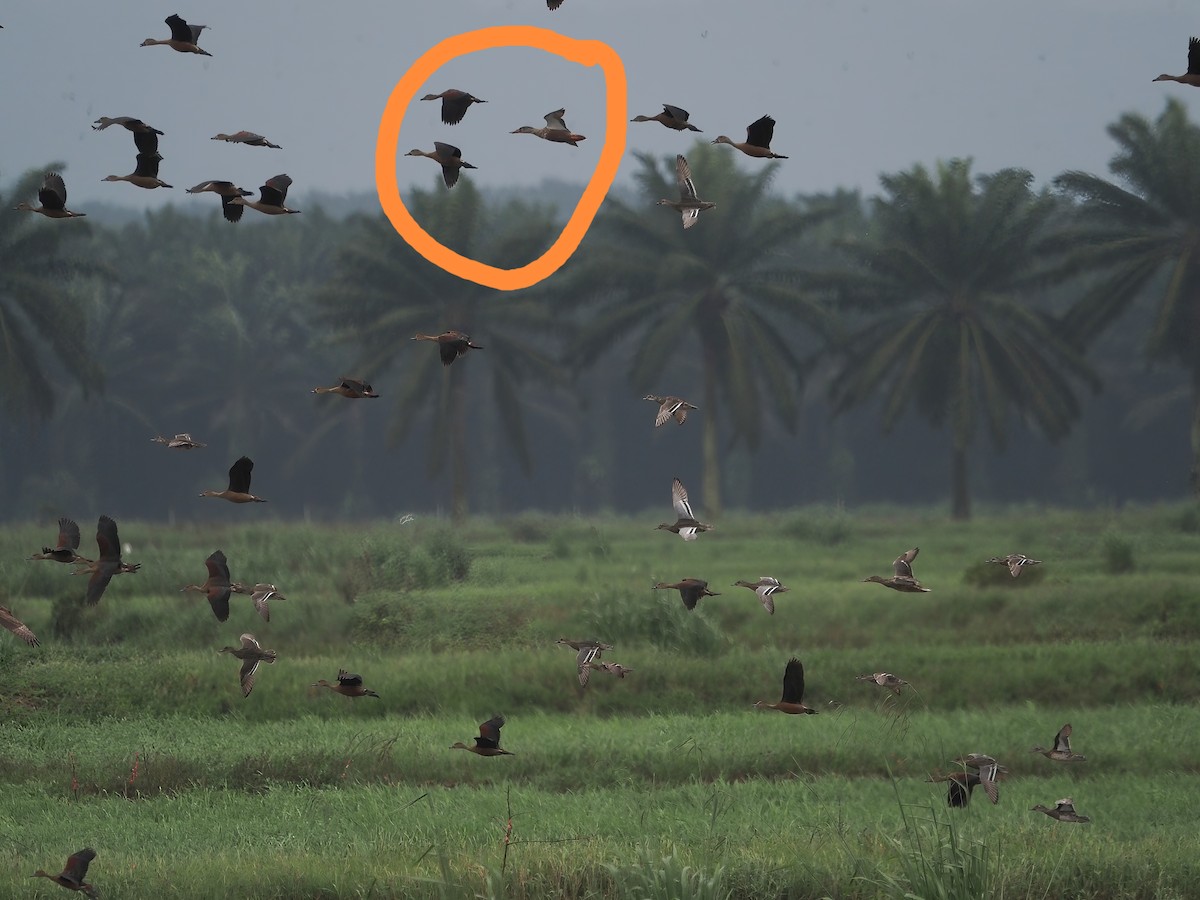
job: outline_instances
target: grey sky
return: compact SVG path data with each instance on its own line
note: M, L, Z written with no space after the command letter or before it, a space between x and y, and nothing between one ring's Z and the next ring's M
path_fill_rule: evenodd
M709 141L721 132L741 141L746 124L767 112L778 120L773 147L786 155L776 185L789 193L857 186L874 193L879 173L957 155L975 157L977 172L1016 164L1030 168L1041 182L1070 167L1104 173L1115 148L1103 129L1125 111L1157 116L1169 95L1184 99L1196 119L1200 90L1151 79L1185 71L1188 35L1200 30L1194 4L1161 0L857 0L568 0L554 13L540 0L438 0L434 4L371 0L342 5L274 1L111 4L60 0L7 5L0 20L0 105L3 130L0 176L7 182L27 168L63 159L72 208L85 211L90 199L158 207L169 202L215 204L183 194L183 189L208 178L229 178L250 189L281 171L295 179L287 202L301 210L311 188L335 192L372 190L375 144L381 109L396 82L415 58L444 37L480 27L526 23L608 43L622 56L627 71L630 115L656 113L664 101L686 108ZM439 140L455 143L479 170L466 173L479 187L537 183L543 176L583 182L594 167L604 139L602 75L533 50L509 49L478 54L449 63L428 85L432 91L455 86L487 99L455 127L440 125L436 103L416 103L406 117L398 153ZM133 137L119 128L93 133L89 124L100 115L137 115L163 131L161 176L176 189L147 191L125 184L101 184L102 177L134 170ZM166 38L165 16L173 12L210 27L201 40L211 59L138 44L146 37ZM589 138L578 150L509 132L565 105L568 125ZM629 147L663 155L685 150L694 138L649 123L629 125ZM429 160L397 158L400 184L433 186L439 170ZM285 148L275 151L209 141L213 133L256 130ZM627 152L619 180L636 164Z

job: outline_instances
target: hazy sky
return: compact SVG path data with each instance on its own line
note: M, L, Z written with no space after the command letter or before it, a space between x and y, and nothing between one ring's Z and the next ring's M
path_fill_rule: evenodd
M957 155L975 157L977 172L1013 165L1029 167L1041 182L1070 167L1104 173L1115 148L1103 129L1126 110L1156 116L1169 96L1182 98L1199 119L1200 89L1151 81L1160 72L1185 72L1188 35L1200 32L1196 3L1155 0L686 0L568 0L554 13L540 0L357 0L350 4L209 0L203 4L57 1L5 5L0 34L0 184L53 160L64 160L71 207L83 211L93 199L148 205L214 202L184 195L183 189L208 178L232 179L251 190L281 171L294 178L288 204L303 210L307 190L373 191L375 142L384 101L412 61L440 39L479 27L527 23L609 43L625 60L630 114L655 114L665 101L688 109L708 140L723 132L740 141L746 125L766 112L778 119L773 148L786 155L776 185L791 193L857 186L874 193L879 173ZM432 92L455 86L487 99L455 127L441 126L436 103L417 103L406 118L398 154L441 140L456 144L479 170L466 174L480 186L536 183L544 176L583 182L596 163L604 136L602 75L534 50L508 49L467 56L447 65L428 85ZM149 191L100 179L133 171L133 137L120 128L94 133L89 124L100 115L139 117L161 130L162 177L176 189ZM209 27L200 40L212 59L139 45L144 37L168 37L164 18L172 12ZM578 150L509 132L563 105L569 127L589 137ZM648 123L630 125L628 147L662 155L686 150L694 138ZM397 157L401 185L433 186L439 170L430 160ZM285 149L252 148L208 140L214 134L242 129L260 132ZM619 180L636 164L628 152Z

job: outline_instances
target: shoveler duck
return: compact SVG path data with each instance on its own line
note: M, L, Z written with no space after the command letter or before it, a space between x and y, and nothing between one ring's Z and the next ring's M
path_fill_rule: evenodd
M757 582L752 582L741 580L735 582L733 586L741 586L753 590L768 613L773 615L775 608L774 594L786 592L791 589L783 585L775 578L770 576L760 576Z
M171 30L171 35L169 39L161 40L150 38L145 39L140 46L144 47L159 45L166 45L178 52L202 55L212 57L211 53L199 48L198 43L201 32L208 26L200 25L190 25L176 13L164 20Z
M411 340L416 341L428 341L437 343L440 357L443 365L448 366L461 356L465 355L468 350L484 349L485 348L472 342L470 336L458 331L450 330L437 335L430 335L418 332Z
M277 660L277 652L273 650L264 650L255 636L249 633L245 633L240 636L240 647L225 646L218 652L231 654L242 661L240 672L240 683L244 697L248 697L254 687L256 670L262 661L272 665Z
M1090 817L1081 815L1076 812L1072 799L1068 797L1058 800L1053 808L1048 808L1041 804L1034 805L1030 810L1041 812L1061 822L1076 823L1086 823L1091 821Z
M468 746L460 742L456 742L449 748L466 750L481 756L515 755L509 751L501 749L499 745L500 737L500 730L506 722L504 715L496 715L479 726L480 735L474 739L474 746Z
M244 189L227 180L210 180L199 183L185 192L192 193L213 192L221 197L222 215L228 222L235 223L240 221L246 205L232 202L234 197L253 197L253 192Z
M64 181L58 173L50 172L45 175L42 186L39 190L38 195L40 206L35 208L25 201L21 201L14 209L18 211L34 212L53 219L85 217L86 213L79 213L71 211L65 208L67 194Z
M35 553L28 559L33 560L50 560L68 564L77 563L87 563L91 561L80 556L77 552L81 540L79 527L72 519L65 517L60 517L58 521L59 531L55 548L43 547L41 553Z
M250 493L251 474L254 464L250 458L242 456L230 468L228 473L229 479L228 488L221 491L206 490L200 493L199 497L216 497L240 504L253 502L257 503L268 502L265 498L259 497Z
M678 154L676 158L677 168L677 177L680 193L680 198L677 202L664 198L659 200L657 205L670 207L681 213L682 219L682 225L685 230L691 227L698 221L699 213L709 209L715 208L716 203L699 199L692 177L689 164L684 156Z
M1068 722L1056 734L1052 747L1048 749L1038 746L1031 749L1030 753L1039 753L1052 760L1067 762L1086 761L1086 756L1072 751L1070 744L1070 737L1072 733L1072 725Z
M63 870L60 874L50 874L39 868L31 877L44 877L67 889L84 893L88 898L95 898L99 896L94 886L84 881L90 862L96 858L96 851L88 847L70 855Z
M244 144L249 146L253 146L277 149L282 149L281 145L274 144L262 135L244 130L231 134L219 133L211 138L211 140L219 140L227 142Z
M477 167L463 160L461 151L458 147L439 141L434 141L435 149L432 153L415 148L404 155L425 157L433 160L441 166L444 181L448 190L453 187L459 179L461 169L476 169Z
M729 137L722 135L718 136L712 143L717 144L724 143L732 146L749 156L760 158L787 159L787 156L775 153L769 148L776 122L770 115L765 115L746 127L746 141L741 143L732 141Z
M761 700L755 703L753 708L766 709L774 709L784 713L793 715L802 714L817 714L817 710L805 706L802 702L805 686L803 665L798 658L794 657L789 660L785 668L782 697L778 703L771 703Z
M101 515L98 521L96 538L100 557L94 561L80 559L76 561L80 566L70 574L81 574L90 573L85 598L88 605L94 605L99 602L112 578L117 574L134 573L140 569L141 563L130 564L121 560L121 546L115 521L106 515Z
M612 645L589 639L575 640L560 638L555 643L565 645L577 651L577 674L580 685L586 687L590 677L590 671L589 664L600 657L603 651L613 649Z
M713 525L700 522L695 518L688 499L688 495L680 479L676 477L672 483L672 491L673 505L677 515L677 520L674 524L660 523L655 530L667 530L679 535L684 541L694 541L699 533L715 529Z
M643 397L647 401L652 401L660 405L656 416L655 427L660 427L673 417L679 426L685 423L689 409L696 411L697 407L677 397L671 396L661 397L653 394Z
M1007 768L1001 765L991 756L978 753L971 753L966 755L955 758L953 762L963 767L976 769L979 781L990 801L994 804L998 803L998 789L997 782L1000 776L1008 772ZM964 772L955 775L970 775Z
M236 582L231 584L231 592L250 596L256 610L265 621L269 622L269 603L272 599L279 600L286 600L287 598L280 594L274 584L264 583L256 583L252 588Z
M676 583L656 583L652 589L677 589L680 594L683 604L688 611L693 610L701 598L708 596L720 596L719 592L713 592L708 589L708 583L704 580L692 578L686 578Z
M643 122L656 121L673 130L681 131L688 130L701 133L701 129L689 123L689 113L681 108L667 104L663 104L663 111L653 116L639 115L629 121L634 122Z
M1163 81L1173 81L1183 84L1200 87L1200 39L1192 36L1189 40L1188 61L1188 67L1186 73L1182 75L1161 74L1153 80L1154 82Z
M349 672L344 669L339 669L335 685L322 678L311 686L324 686L335 692L348 697L356 697L367 696L379 698L378 694L374 691L364 687L361 675Z
M229 569L225 554L220 550L216 550L205 559L208 576L206 582L202 585L188 584L180 592L196 592L205 594L218 621L223 622L227 621L230 610L229 599L232 591Z
M1007 566L1012 577L1015 578L1020 575L1023 567L1028 566L1039 565L1043 561L1030 558L1022 554L1010 554L1003 557L995 557L989 558L986 562L990 564L998 564Z
M891 690L894 694L899 695L903 686L908 684L908 682L899 678L893 674L885 672L866 674L856 676L856 680L873 682L879 686Z
M448 125L455 125L462 121L471 104L488 102L467 92L456 89L449 89L437 94L428 94L421 98L422 101L432 101L441 100L441 121Z
M568 144L574 147L578 147L578 142L587 139L582 135L573 133L564 122L565 107L545 115L544 119L546 123L545 127L537 128L530 126L522 126L510 133L515 134L531 134L547 141Z
M30 646L39 646L39 640L34 634L23 622L18 619L8 607L0 606L0 624Z
M895 559L893 563L894 575L886 579L877 575L872 575L862 581L866 583L878 583L895 590L903 592L930 592L930 589L920 584L913 575L912 562L919 553L919 548L915 547Z
M381 395L374 392L372 385L360 379L341 376L338 384L331 387L319 387L312 390L313 394L338 394L349 399L377 398Z
M247 195L236 195L231 197L228 203L252 208L262 213L270 215L298 214L303 211L286 207L285 203L288 190L294 181L287 174L279 174L267 180L259 189L260 199L256 201L247 199Z
M138 153L136 157L136 165L133 173L121 176L110 175L101 180L107 182L127 182L144 189L167 188L174 188L158 176L159 166L163 158L161 154L156 151Z
M205 443L195 441L189 433L177 433L171 438L167 438L161 435L151 438L151 441L166 445L168 449L180 449L187 450L207 447Z

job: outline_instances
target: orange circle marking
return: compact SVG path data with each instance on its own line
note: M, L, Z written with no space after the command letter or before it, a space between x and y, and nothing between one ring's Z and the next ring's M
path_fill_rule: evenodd
M376 149L376 183L380 203L397 232L423 257L454 275L500 290L516 290L531 286L553 274L570 258L582 240L616 176L626 143L627 85L623 64L613 48L598 40L576 40L547 29L530 26L504 26L471 31L444 39L417 59L392 90L382 115ZM413 218L401 199L396 172L396 157L399 135L405 112L416 92L439 68L452 59L476 51L509 46L533 47L585 66L600 66L606 82L606 137L598 164L579 202L555 243L539 258L516 269L499 269L463 256L435 241Z

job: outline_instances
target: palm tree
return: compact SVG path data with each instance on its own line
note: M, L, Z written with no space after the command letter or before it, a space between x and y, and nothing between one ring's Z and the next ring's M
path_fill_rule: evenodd
M1200 128L1188 121L1184 104L1172 98L1154 123L1139 114L1125 114L1107 130L1120 147L1109 166L1127 188L1088 173L1073 171L1060 175L1055 184L1081 200L1077 227L1063 234L1062 245L1071 249L1063 270L1098 274L1064 320L1081 341L1093 339L1141 297L1157 297L1157 311L1144 350L1152 359L1173 359L1190 373L1192 467L1189 480L1193 494L1200 497Z
M717 204L686 232L681 228L679 215L653 209L655 199L677 197L675 159L638 154L639 203L636 207L610 196L570 271L571 294L580 303L582 328L570 355L582 366L634 339L628 377L637 393L656 390L667 367L674 369L673 385L698 376L701 386L698 404L703 411L703 498L708 516L715 517L721 509L718 422L723 414L735 432L733 437L756 449L769 415L793 431L798 420L799 394L806 368L794 345L792 323L799 322L822 331L830 324L826 311L807 294L791 252L806 228L825 216L767 194L777 163L756 165L754 175L738 171L734 155L698 142L687 155L700 196Z
M951 476L952 516L957 519L969 518L968 451L980 420L985 421L996 445L1004 443L1009 412L1034 425L1052 440L1064 437L1081 412L1072 382L1097 383L1079 350L1064 338L1054 318L1026 299L1043 283L1043 239L1059 209L1054 197L1030 192L1031 174L1014 168L972 179L969 160L952 160L930 173L922 166L880 178L886 195L875 199L869 237L839 243L856 265L824 277L847 304L868 314L864 325L847 338L830 391L837 411L844 410L883 393L883 427L890 430L910 405L934 426L949 425L952 449Z
M15 214L10 211L17 200L27 200L36 194L46 172L63 169L62 163L51 163L47 170L30 171L20 178L9 193L0 195L0 284L0 402L9 413L26 418L48 418L54 410L55 390L48 368L51 359L86 391L103 388L102 376L88 351L86 336L86 312L84 303L67 289L71 275L97 271L101 268L86 261L80 238L90 233L88 223L72 220L48 220L36 215Z
M484 404L479 397L486 389L506 439L527 474L533 466L524 425L522 387L526 381L554 385L560 370L544 346L562 332L562 325L550 305L529 293L510 296L452 275L426 261L402 240L383 215L359 218L348 227L350 237L338 248L330 280L316 293L317 321L333 342L358 345L360 371L373 378L395 365L402 370L402 384L395 398L390 438L401 443L419 422L428 434L428 472L438 476L450 460L453 517L460 520L467 514L470 403ZM414 216L435 239L459 253L495 265L520 265L544 252L558 232L549 211L512 201L491 210L468 178L453 190L415 191L408 205ZM465 331L486 349L445 368L434 347L409 343L415 332Z

